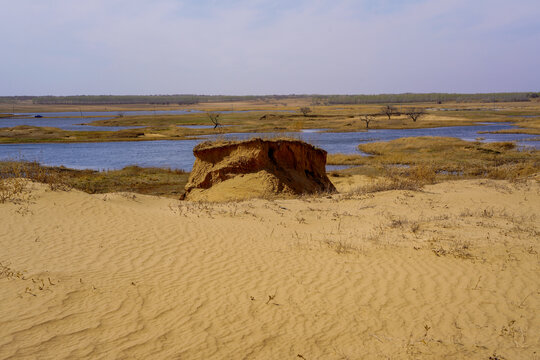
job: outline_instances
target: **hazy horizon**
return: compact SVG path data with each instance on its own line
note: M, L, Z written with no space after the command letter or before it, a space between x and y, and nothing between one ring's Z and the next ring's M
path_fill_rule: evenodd
M0 58L0 96L128 95L185 94L214 95L291 95L434 93L478 93L538 91L540 82L540 46L540 8L537 0L500 1L430 0L392 0L374 1L333 0L300 1L234 0L228 1L134 0L90 1L72 0L16 1L0 0L5 17L0 25L2 54Z
M368 96L391 95L405 95L410 94L414 95L429 94L460 95L469 95L519 93L525 94L530 93L540 93L540 91L536 89L537 90L511 91L485 92L454 92L450 93L436 92L413 92L391 93L346 93L338 94L326 93L300 94L294 93L256 94L211 94L179 93L166 93L130 94L126 93L110 94L101 93L95 94L66 94L56 95L46 94L42 95L28 94L4 95L0 95L0 97L65 97L96 96L119 96L134 97L139 96L143 97L150 96L201 96L218 97L222 96L241 97L270 97L274 96L279 97L291 97L330 96Z

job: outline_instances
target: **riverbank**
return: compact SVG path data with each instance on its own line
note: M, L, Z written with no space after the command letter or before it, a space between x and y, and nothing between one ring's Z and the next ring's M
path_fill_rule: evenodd
M510 142L484 143L476 141L465 141L454 138L436 137L412 137L383 142L374 142L357 145L365 155L343 154L328 154L327 164L343 166L341 170L327 170L332 181L351 182L359 176L363 176L371 180L374 189L393 189L406 188L417 189L424 185L451 180L478 179L523 180L540 173L540 150L522 149ZM140 149L134 147L125 149L122 143L115 143L109 148L90 156L90 166L81 166L107 170L103 171L70 169L63 166L42 166L36 161L12 161L17 158L17 153L8 161L0 161L0 178L15 178L27 173L30 180L54 183L92 193L102 193L118 191L129 191L177 198L181 196L192 166L192 148L199 142L191 140L183 152L173 146L178 142L161 142L162 146L159 151L152 147ZM89 144L83 144L79 149L68 148L66 153L52 152L50 160L69 167L72 157L86 157L94 152ZM144 165L143 154L162 159L170 168ZM132 152L138 161L130 163L120 159L120 152ZM112 154L116 162L107 162L105 157ZM31 156L26 160L34 160Z

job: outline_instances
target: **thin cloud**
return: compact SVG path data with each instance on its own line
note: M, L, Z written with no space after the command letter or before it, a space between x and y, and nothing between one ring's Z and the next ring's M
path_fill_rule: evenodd
M403 1L387 0L381 2L342 0L297 1L239 0L232 1L114 0L82 1L78 0L8 1L0 0L0 4L7 15L0 25L1 36L0 45L6 51L0 59L0 95L29 94L138 94L171 93L237 94L439 92L537 91L540 75L536 70L540 57L540 48L531 45L540 42L540 8L535 1L521 0L512 2L479 0L474 2L462 0Z

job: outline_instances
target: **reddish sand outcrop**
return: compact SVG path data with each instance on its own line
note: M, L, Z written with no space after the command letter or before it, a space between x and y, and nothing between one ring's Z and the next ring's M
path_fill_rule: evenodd
M286 140L282 139L266 140L256 138L251 140L239 142L208 142L197 145L193 150L196 160L188 182L185 187L186 193L185 197L189 200L220 201L258 197L271 197L279 195L294 195L310 193L333 192L337 190L327 177L325 169L327 152L299 140Z

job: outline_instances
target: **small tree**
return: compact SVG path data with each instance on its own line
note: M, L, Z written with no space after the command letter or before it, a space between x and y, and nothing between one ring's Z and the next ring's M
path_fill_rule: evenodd
M219 125L220 127L219 118L221 114L220 113L210 112L205 113L214 126L214 129L216 129Z
M406 110L405 114L411 119L415 122L421 117L426 114L425 110L422 108L410 108Z
M310 107L302 107L299 109L302 114L306 117L308 116L308 114L312 112L312 111Z
M365 122L366 126L366 129L369 129L369 123L374 120L374 116L370 115L363 115L361 118L361 120Z
M383 114L387 116L388 118L388 120L390 120L392 115L398 115L399 113L397 109L393 106L391 105L387 105L381 108L381 114Z

